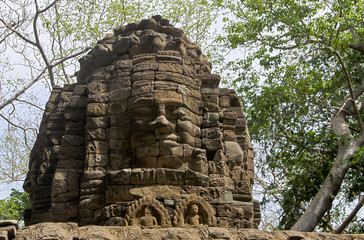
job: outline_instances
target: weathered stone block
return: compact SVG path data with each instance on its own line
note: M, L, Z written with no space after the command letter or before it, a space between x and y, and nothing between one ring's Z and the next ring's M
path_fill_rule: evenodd
M84 165L84 160L78 159L59 159L57 164L57 168L62 169L83 169Z
M136 72L131 75L131 80L133 83L137 81L154 80L155 78L155 72L153 71L145 71L141 72Z
M110 93L110 100L111 102L115 102L122 101L130 97L131 95L131 89L130 87L126 87L124 88L111 90Z
M181 74L183 73L183 70L181 65L175 62L161 62L160 60L158 67L158 71L163 72L173 72Z
M241 148L240 145L236 142L227 141L225 142L226 152L226 156L228 157L229 161L229 165L234 166L234 164L239 166L240 165L241 165L245 158L244 153Z
M177 111L177 115L178 119L182 120L183 121L190 121L197 126L201 126L203 119L203 117L198 115L197 115L186 108L184 107L179 107Z
M76 218L78 215L78 205L79 204L70 202L71 203L61 203L53 204L52 207L53 220L56 221L66 221L69 219Z
M219 103L220 107L225 108L227 108L231 106L230 103L230 97L228 96L220 96L219 101Z
M121 185L119 186L109 186L106 188L105 197L105 203L107 204L119 202L130 201L134 199L134 196L130 193L130 189L134 188L133 187L132 185Z
M188 164L188 168L192 170L192 171L199 172L204 175L208 175L209 171L209 166L207 161L199 160L200 161L195 161L191 162Z
M130 149L130 143L129 139L121 139L115 140L111 139L110 141L109 139L109 150L114 151L112 150L126 151Z
M73 95L80 95L84 96L87 95L87 86L85 85L76 85L73 91Z
M112 79L110 79L109 87L110 91L112 90L116 90L129 89L132 85L130 78L131 73L129 72L120 72L116 74L113 74Z
M200 140L202 141L201 142L202 148L206 149L206 151L215 151L219 149L223 149L223 144L221 139L208 139L204 138Z
M87 129L88 139L91 140L102 140L100 141L106 140L106 130L103 128L97 128L95 129Z
M94 81L87 84L87 89L89 93L93 94L97 94L101 92L105 92L106 91L106 87L104 83L102 82L96 81Z
M105 178L106 174L104 171L96 170L88 170L84 172L82 176L82 181L96 180L100 180Z
M110 127L108 130L108 139L113 139L111 140L126 138L130 137L130 128L121 126L116 126L118 127Z
M108 168L108 170L119 170L125 168L129 168L132 160L132 153L123 151L121 150L110 150L110 158Z
M158 168L157 171L157 183L159 184L178 185L183 185L185 182L185 171L179 170L175 170L164 168Z
M90 167L106 167L108 164L108 156L107 154L93 153L89 153L87 156L87 166Z
M208 95L203 94L202 97L203 102L207 103L211 103L217 105L219 104L219 97L218 95L214 95L208 94Z
M234 131L230 130L224 130L223 135L224 133L224 140L227 141L232 141L236 142L237 141L236 136Z
M154 71L158 70L158 63L154 62L143 62L139 63L136 63L138 64L134 65L133 71L135 72ZM140 80L139 78L138 80Z
M103 194L105 191L105 186L101 186L103 187L95 187L85 188L81 188L80 192L81 196L90 195L99 194Z
M132 113L127 112L122 115L111 115L110 118L110 126L119 126L124 125L130 123L132 119L131 114Z
M157 168L158 157L148 156L144 156L146 157L141 157L136 159L130 163L131 167L136 168Z
M115 65L117 69L129 69L133 67L133 61L128 59L126 60L120 60L116 61Z
M87 116L90 117L96 117L105 116L107 113L107 104L103 103L91 103L87 105Z
M157 180L156 171L156 169L144 168L133 168L135 169L131 169L131 184L155 184Z
M176 169L183 168L185 164L182 157L181 156L167 155L161 155L163 156L159 156L157 162L157 167L160 168L167 168Z
M101 141L93 140L88 142L86 148L87 154L107 154L108 152L108 142L106 141Z
M101 93L93 94L89 94L88 99L91 104L93 102L98 103L108 103L110 99L110 93L108 92L106 93Z
M114 102L109 104L109 114L112 115L116 115L121 114L127 110L127 101L128 100L124 99L118 102Z
M85 127L84 125L84 121L76 121L78 122L70 121L66 121L65 124L65 131L70 134L74 133L78 133L83 131Z
M108 171L106 177L106 181L107 185L129 185L131 182L131 170L130 168L126 168L128 169L124 169L115 171Z
M243 218L244 216L244 210L239 206L234 206L230 204L221 204L223 205L218 205L216 208L216 216L219 217L240 218Z
M193 171L189 169L187 169L186 172L186 185L194 185L206 187L209 185L209 176L201 174L201 173Z
M105 199L104 194L96 194L98 195L93 195L83 196L81 197L79 205L80 209L95 209L103 207L105 203Z
M88 98L84 96L81 96L75 95L71 97L70 102L70 106L76 108L85 108L87 106L88 102Z
M195 146L196 138L195 136L191 136L188 132L179 132L178 135L178 142L184 143L185 144L189 144L191 146Z
M109 126L109 117L107 116L103 116L105 117L88 117L87 120L87 128L89 129L106 128Z
M132 116L133 120L152 120L156 118L156 113L155 108L147 107L141 107L133 109ZM142 131L148 130L143 128ZM142 125L139 126L142 127ZM145 123L144 125L146 125ZM148 127L147 125L146 127Z
M55 196L60 194L62 193L66 193L67 191L67 185L68 187L67 181L66 179L62 180L61 180L58 179L53 181L52 192Z
M81 109L69 108L67 108L64 113L64 116L66 120L71 120L75 122L77 122L85 119L86 113L86 111L82 111Z
M84 150L83 146L62 146L59 151L59 154L58 158L61 159L83 159L84 157Z
M213 175L215 174L210 174L209 185L211 187L222 187L226 188L230 190L234 190L234 181L230 178L225 176L221 176L220 174Z
M204 105L203 102L197 100L189 97L184 97L183 100L183 106L187 108L193 113L198 115L202 115L204 109Z
M167 106L182 106L183 101L182 100L182 94L180 94L174 91L159 90L155 90L155 98L156 102L165 104Z
M84 141L85 141L84 137L82 137L77 135L73 135L67 134L62 137L62 145L65 146L80 146L84 145Z
M250 181L246 181L249 179L245 179L243 180L234 180L235 184L235 188L238 193L240 194L251 195L252 193L251 184L250 186Z

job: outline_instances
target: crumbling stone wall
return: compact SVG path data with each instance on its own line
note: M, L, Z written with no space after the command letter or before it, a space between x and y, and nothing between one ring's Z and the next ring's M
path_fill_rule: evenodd
M219 88L220 77L211 73L211 66L197 45L190 42L181 29L175 28L158 15L150 19L122 26L114 30L114 35L108 35L80 60L81 68L77 75L77 83L54 88L45 110L38 137L31 153L29 171L23 188L30 193L32 205L30 224L49 221L62 222L76 222L82 225L108 225L131 226L139 225L145 228L197 225L248 228L257 228L260 221L259 203L253 200L252 191L254 172L253 152L241 103L234 90Z

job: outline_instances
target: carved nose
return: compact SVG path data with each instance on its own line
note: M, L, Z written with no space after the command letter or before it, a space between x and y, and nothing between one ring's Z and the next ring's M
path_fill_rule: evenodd
M153 120L150 124L156 128L165 128L171 130L175 129L174 128L174 125L168 121L166 117L164 115L160 115L162 116L158 116L155 120Z

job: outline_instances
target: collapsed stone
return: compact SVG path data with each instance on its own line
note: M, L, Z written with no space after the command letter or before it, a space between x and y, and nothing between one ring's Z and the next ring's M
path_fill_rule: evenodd
M44 222L75 222L81 225L138 226L153 228L180 227L202 225L225 227L256 228L260 221L259 203L253 199L252 192L254 173L253 151L241 103L234 90L219 88L220 76L211 73L211 66L199 47L188 40L181 29L175 28L158 15L150 19L122 26L114 30L114 35L108 35L102 40L85 56L80 59L81 68L77 75L77 83L54 88L46 106L37 140L31 153L28 173L23 188L30 194L32 206L29 224Z

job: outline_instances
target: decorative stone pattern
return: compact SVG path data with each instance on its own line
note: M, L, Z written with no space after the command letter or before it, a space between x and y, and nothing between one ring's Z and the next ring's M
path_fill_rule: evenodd
M254 173L253 151L241 103L234 90L219 88L220 76L211 73L211 66L197 45L190 42L181 29L175 28L159 16L120 27L100 41L87 55L80 59L81 68L77 75L77 84L54 88L45 110L38 137L31 153L29 169L23 188L31 195L32 211L28 220L30 224L42 222L75 222L81 225L141 226L145 228L163 228L171 226L211 226L247 228L257 228L260 221L259 203L253 199L252 192Z

